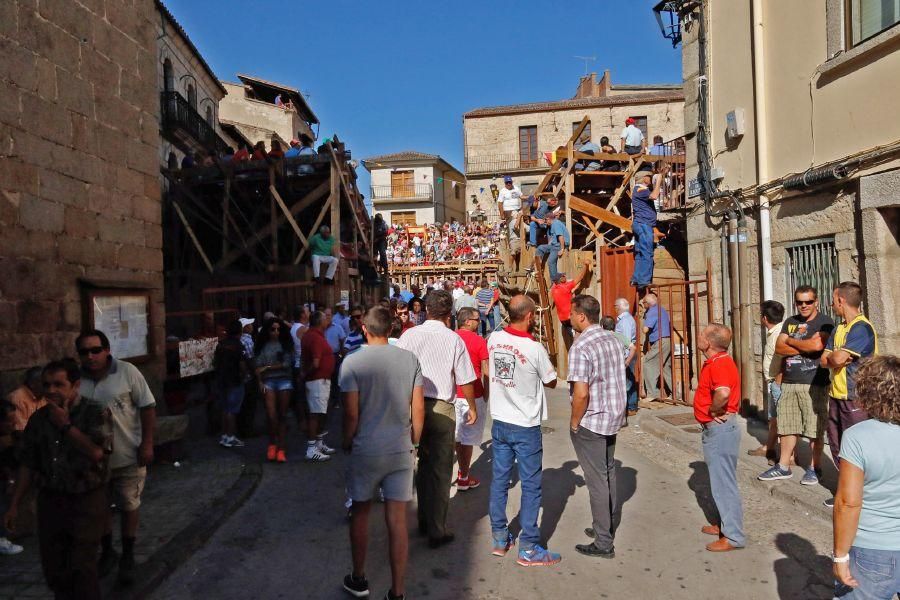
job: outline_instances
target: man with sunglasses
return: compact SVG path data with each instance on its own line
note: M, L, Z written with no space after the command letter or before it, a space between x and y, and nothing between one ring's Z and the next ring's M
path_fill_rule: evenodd
M781 449L779 462L757 477L763 481L791 479L793 475L788 464L801 436L810 439L812 447L812 460L801 481L802 485L816 485L821 472L820 468L828 409L829 370L820 365L820 358L835 325L830 317L819 312L817 289L804 284L796 289L794 296L798 314L786 319L776 342L775 353L784 357L783 365L782 394L778 404L776 418Z
M477 414L486 415L488 383L488 348L485 339L478 334L481 319L478 309L473 307L462 307L457 314L458 327L457 333L465 345L476 376L473 383L476 408ZM458 462L458 476L455 483L459 491L466 491L480 486L480 481L471 475L469 471L474 446L481 444L483 437L485 418L478 419L474 424L468 424L469 405L461 386L457 386L455 407L456 415L456 450Z
M144 377L138 369L130 363L116 359L111 356L109 338L101 331L95 329L83 332L76 340L76 347L81 363L82 373L80 392L82 397L110 410L113 424L113 451L109 461L110 476L109 483L110 499L121 511L122 556L118 560L118 578L120 583L127 584L133 582L135 569L134 548L139 520L139 509L148 466L153 460L153 436L156 422L155 399ZM110 571L118 559L112 545L112 519L110 515L102 541L102 548L98 570L101 577Z

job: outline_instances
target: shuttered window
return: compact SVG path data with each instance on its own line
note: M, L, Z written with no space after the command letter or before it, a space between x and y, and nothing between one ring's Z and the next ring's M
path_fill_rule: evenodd
M401 198L412 197L415 195L414 184L414 172L411 170L406 170L402 171L391 171L391 195L395 198Z
M848 0L848 34L850 46L854 46L876 35L900 22L900 0Z
M416 211L393 211L390 216L390 222L394 225L413 226L417 225L416 218Z
M787 301L785 305L789 314L793 314L792 310L794 306L793 291L801 285L809 285L817 289L820 311L834 318L830 302L832 292L838 284L839 276L834 238L824 238L790 244L786 248Z
M531 168L537 166L538 162L537 135L537 126L527 126L519 128L519 140L520 168Z

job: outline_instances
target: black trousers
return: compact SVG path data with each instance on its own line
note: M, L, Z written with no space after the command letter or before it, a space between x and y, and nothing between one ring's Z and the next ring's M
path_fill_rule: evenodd
M93 600L102 598L97 570L98 552L108 513L108 502L105 486L95 490L80 494L65 494L43 490L39 493L37 503L38 536L42 566L47 585L53 590L56 600Z
M621 519L621 508L617 500L616 469L614 458L616 439L616 435L606 436L592 432L581 426L576 433L570 433L576 456L583 471L586 485L588 489L592 520L592 527L595 532L594 544L605 551L613 548L615 532Z

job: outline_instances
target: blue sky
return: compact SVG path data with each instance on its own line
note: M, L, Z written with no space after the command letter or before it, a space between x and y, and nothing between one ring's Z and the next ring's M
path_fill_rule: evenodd
M655 0L596 0L572 4L529 0L383 1L359 0L164 0L220 79L234 81L236 72L251 74L302 89L321 122L320 139L337 132L357 158L409 149L438 154L463 170L462 113L476 107L570 98L584 69L584 63L573 55L596 56L588 71L611 70L614 83L680 83L680 52L660 35L652 10ZM360 165L360 189L368 198L368 174Z

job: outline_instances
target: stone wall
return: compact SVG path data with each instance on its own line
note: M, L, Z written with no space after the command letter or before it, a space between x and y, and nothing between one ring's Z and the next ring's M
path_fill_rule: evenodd
M162 238L158 154L159 143L156 31L157 16L152 0L3 0L0 5L0 229L0 383L5 391L21 369L74 353L73 341L84 324L80 280L89 280L148 287L151 294L151 340L153 360L140 366L157 391L164 372L164 314L162 290Z

